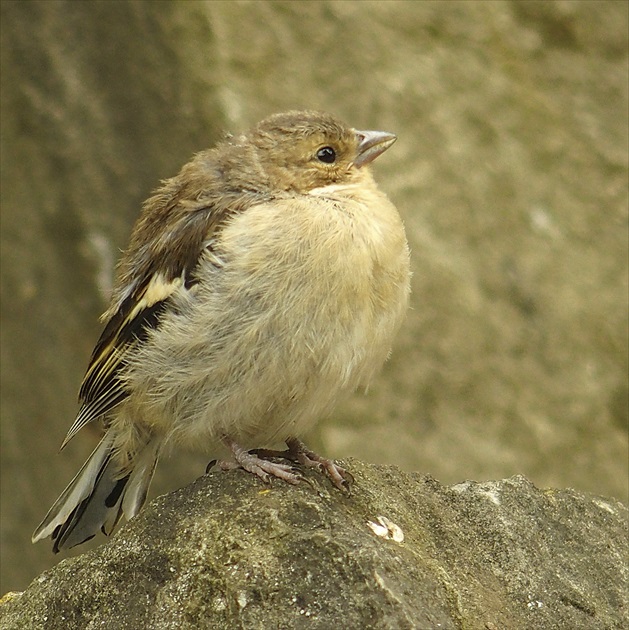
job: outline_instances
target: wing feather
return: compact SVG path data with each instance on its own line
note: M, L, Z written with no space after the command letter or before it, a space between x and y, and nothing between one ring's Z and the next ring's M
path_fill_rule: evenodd
M137 345L146 341L150 331L158 326L160 317L166 309L168 300L183 284L181 277L167 283L159 274L142 285L139 291L129 296L107 324L95 348L79 394L82 405L76 418L63 441L62 449L82 427L108 413L129 396L119 375L129 354Z
M243 146L227 144L223 148L225 163L219 163L219 153L213 150L200 153L175 177L166 181L144 205L142 213L132 232L129 246L118 267L118 277L110 308L104 315L105 327L95 347L79 392L80 410L63 443L62 449L82 427L110 412L129 395L120 376L130 354L141 344L145 343L151 330L156 329L175 292L191 289L198 280L195 273L202 252L213 248L217 235L230 217L271 198L270 192L255 189L247 178L233 178L233 174L228 176L232 163L240 163ZM223 263L218 257L217 267Z

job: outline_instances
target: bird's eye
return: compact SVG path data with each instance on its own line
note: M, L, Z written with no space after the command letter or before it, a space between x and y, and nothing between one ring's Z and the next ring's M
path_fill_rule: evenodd
M336 159L336 153L334 149L329 146L325 146L318 150L316 154L317 159L322 162L329 164L334 163Z

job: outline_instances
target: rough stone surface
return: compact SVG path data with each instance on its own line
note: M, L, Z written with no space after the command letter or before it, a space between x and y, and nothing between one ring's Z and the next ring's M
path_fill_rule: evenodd
M0 1L1 287L0 593L21 590L52 561L29 541L31 532L92 449L96 435L79 435L60 457L57 450L74 417L79 384L100 330L98 316L105 310L114 264L143 202L160 179L174 175L193 153L212 145L224 131L237 131L278 110L308 107L330 110L357 127L396 131L398 143L374 164L375 177L399 208L407 228L413 263L412 308L383 374L304 439L319 452L430 473L447 483L524 475L540 487L570 487L627 501L628 323L627 312L628 2L599 0L516 1L172 2L4 0ZM160 462L152 491L160 495L195 479L215 453L176 453Z
M243 471L205 475L187 487L157 499L105 544L76 558L64 560L37 578L26 591L0 606L0 625L4 630L29 628L50 630L140 628L163 629L200 628L227 629L309 628L386 629L599 629L626 628L629 621L629 580L626 507L616 501L565 490L540 490L523 477L482 483L468 482L446 487L431 477L405 473L395 467L375 466L352 460L348 463L356 479L351 496L343 495L314 472L297 488L278 481L267 487ZM389 529L377 526L382 515L390 520Z

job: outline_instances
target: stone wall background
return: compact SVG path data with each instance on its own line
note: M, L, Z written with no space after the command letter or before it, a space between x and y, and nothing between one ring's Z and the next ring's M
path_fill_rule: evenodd
M304 107L330 110L357 127L390 130L400 135L396 146L375 166L376 178L395 201L406 223L414 265L412 309L387 368L366 396L357 395L317 428L307 442L335 457L350 456L432 474L445 483L525 475L541 486L570 487L627 500L628 333L627 320L628 5L623 1L490 2L133 2L3 1L1 5L2 223L1 592L21 589L42 570L58 561L44 545L31 546L31 532L90 451L97 434L80 436L59 456L57 450L76 411L76 393L99 329L98 316L105 308L115 262L143 201L161 178L172 176L193 153L214 143L223 131L242 130L273 111ZM180 453L161 462L151 496L189 482L201 473L210 455Z

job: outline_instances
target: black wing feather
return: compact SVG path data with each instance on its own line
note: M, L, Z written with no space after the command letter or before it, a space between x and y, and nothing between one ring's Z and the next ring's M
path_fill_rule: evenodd
M134 294L125 299L118 310L109 320L93 352L90 364L82 384L79 395L82 405L74 422L70 428L62 445L62 449L82 427L108 413L124 400L129 394L119 376L130 350L146 340L151 330L157 328L161 317L167 307L169 298L160 300L143 308L137 309L145 300L148 283L144 283L139 292ZM173 289L181 283L173 283Z

